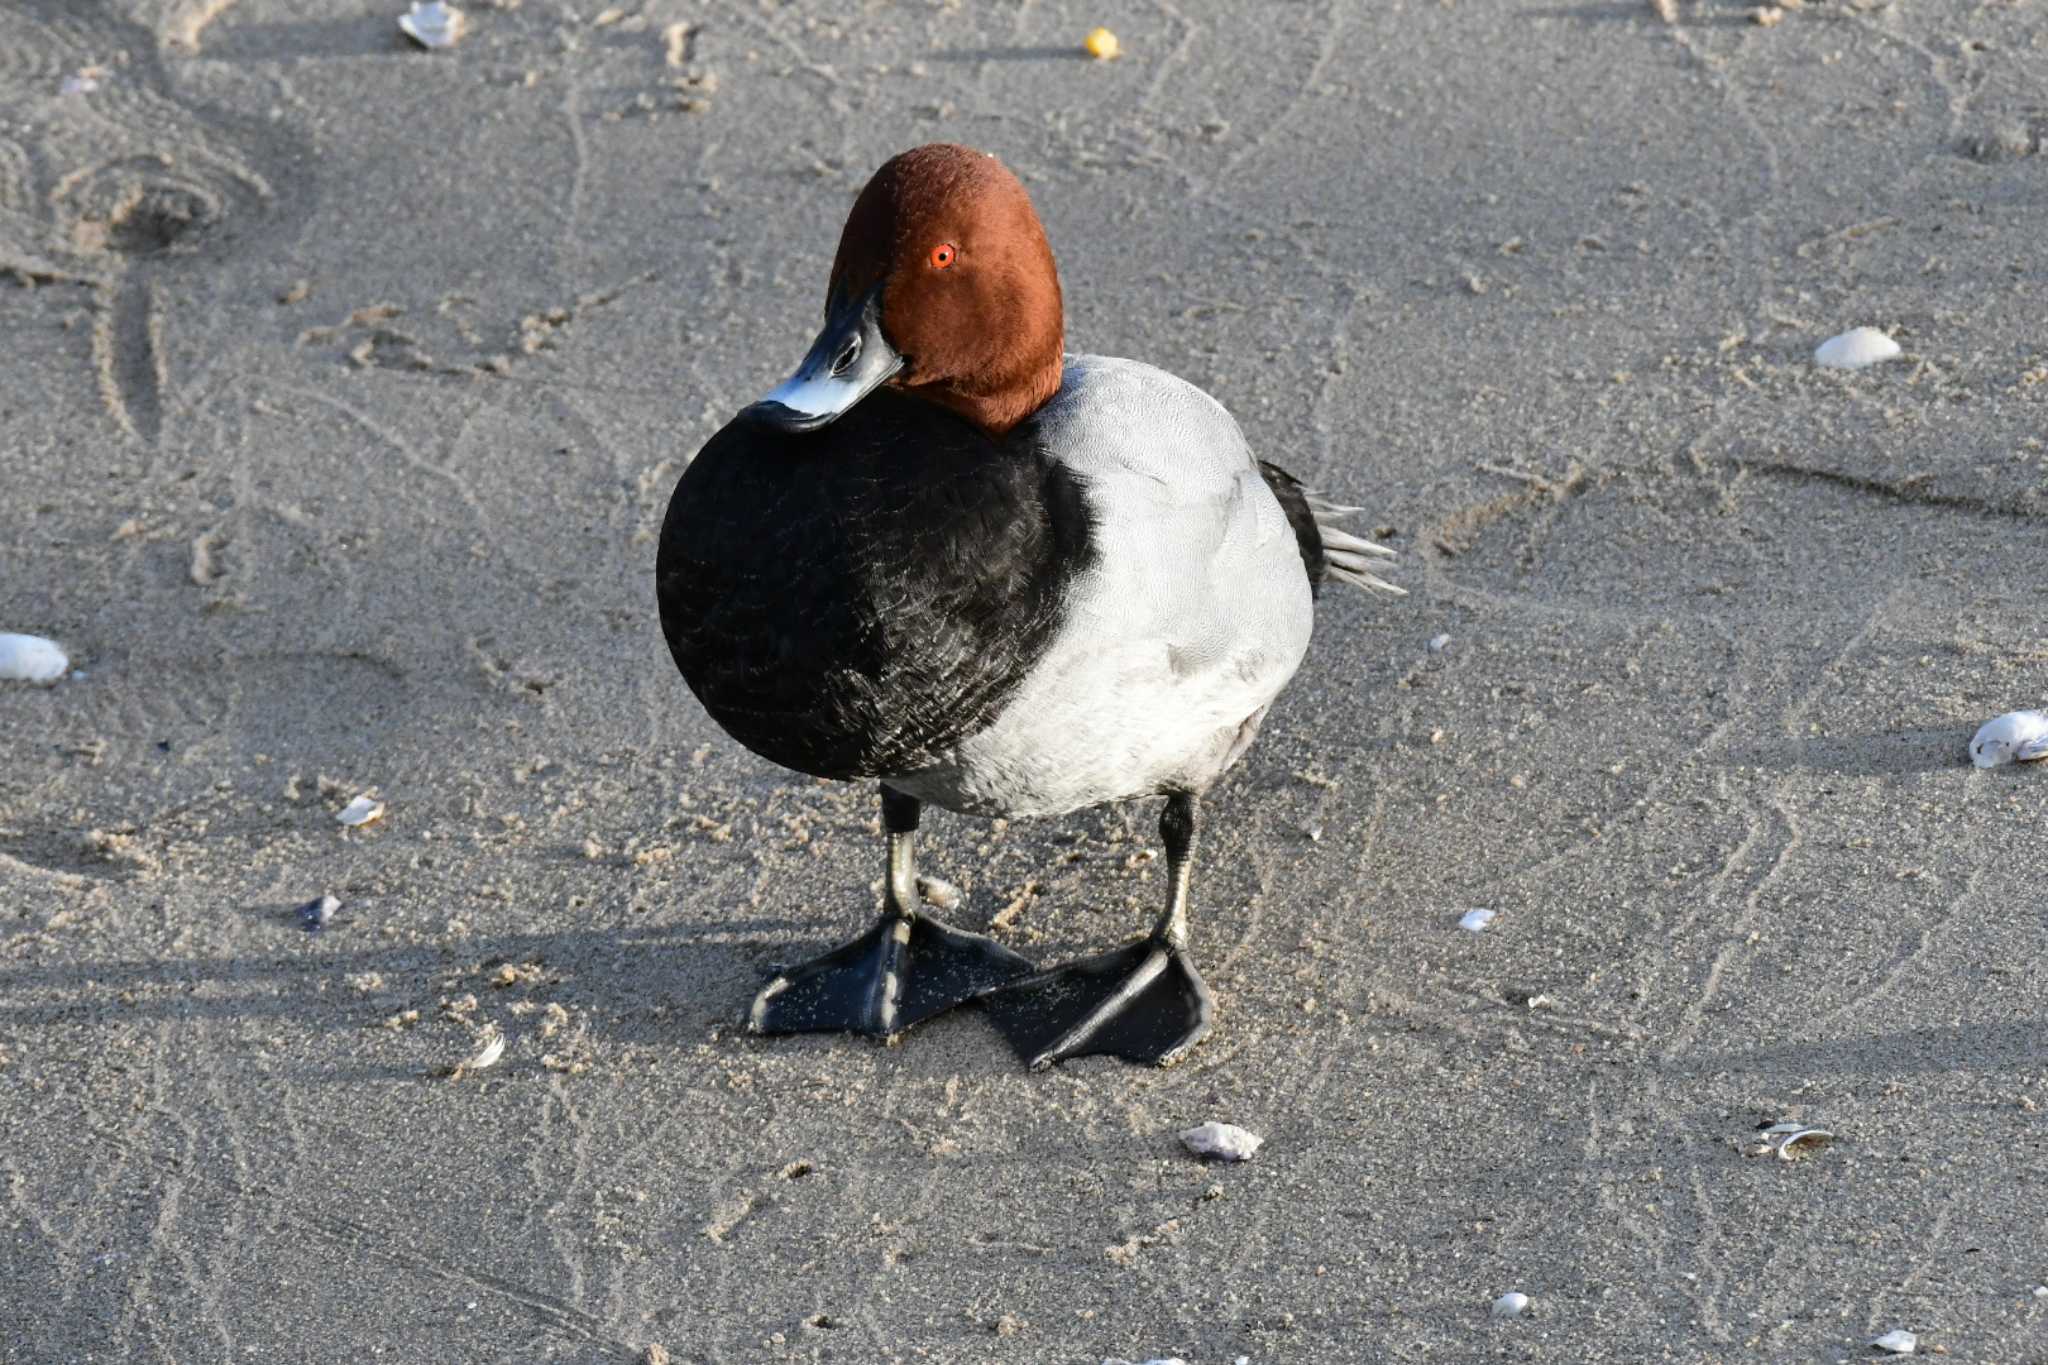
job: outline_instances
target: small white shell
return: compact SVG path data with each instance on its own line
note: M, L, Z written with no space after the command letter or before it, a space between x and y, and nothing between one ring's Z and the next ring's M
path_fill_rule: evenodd
M1748 1149L1747 1154L1756 1157L1774 1155L1784 1161L1796 1161L1812 1156L1835 1141L1837 1137L1832 1131L1795 1121L1784 1121L1759 1129L1757 1135L1761 1140L1760 1144Z
M494 1030L479 1049L456 1068L456 1074L474 1073L495 1066L501 1059L506 1045L506 1036Z
M1980 768L1990 768L2009 763L2048 759L2048 711L2016 711L1999 717L1981 726L1970 743L1969 750L1973 763Z
M1872 1340L1869 1345L1875 1349L1898 1355L1913 1355L1917 1347L1917 1338L1914 1333L1903 1330L1894 1330Z
M1467 912L1459 919L1459 927L1469 932L1476 933L1484 931L1497 916L1497 912L1491 909L1479 908Z
M482 1043L470 1056L457 1063L436 1068L427 1074L459 1081L468 1076L495 1066L503 1056L507 1040L503 1032L492 1024L481 1033ZM387 1023L387 1028L400 1026Z
M1265 1139L1241 1127L1210 1120L1197 1127L1183 1131L1179 1136L1184 1145L1194 1154L1236 1162L1251 1159Z
M1899 345L1884 332L1876 328L1865 326L1856 328L1823 342L1814 353L1815 363L1823 367L1855 370L1898 357L1902 353Z
M381 818L385 811L385 804L366 795L358 795L341 811L336 814L337 821L346 827L360 827Z
M1530 1299L1526 1294L1511 1291L1497 1298L1491 1306L1491 1314L1496 1318L1512 1318L1520 1316L1529 1307Z
M952 911L959 907L963 899L962 893L957 886L937 876L919 875L916 883L919 896L927 903L942 911Z
M1452 636L1447 633L1440 633L1430 639L1427 643L1428 652L1439 653L1445 650L1452 642Z
M402 30L421 46L432 49L452 47L462 35L466 19L461 11L438 0L414 1L407 14L400 16L397 22Z
M42 637L22 634L0 633L0 680L24 681L39 684L53 683L64 675L70 667L68 657L56 643Z

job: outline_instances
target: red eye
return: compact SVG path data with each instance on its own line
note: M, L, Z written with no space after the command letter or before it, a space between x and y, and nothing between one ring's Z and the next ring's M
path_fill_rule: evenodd
M946 269L954 262L957 253L954 244L944 243L934 247L930 253L929 260L933 267L939 269Z

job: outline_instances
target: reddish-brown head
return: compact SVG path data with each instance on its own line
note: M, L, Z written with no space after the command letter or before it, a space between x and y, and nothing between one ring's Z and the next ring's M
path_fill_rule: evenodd
M861 191L847 219L832 271L827 313L880 286L880 331L906 363L889 382L959 413L986 430L1001 434L1030 414L1057 391L1062 376L1063 308L1056 267L1040 221L1021 182L995 158L962 146L936 143L901 153L882 166Z

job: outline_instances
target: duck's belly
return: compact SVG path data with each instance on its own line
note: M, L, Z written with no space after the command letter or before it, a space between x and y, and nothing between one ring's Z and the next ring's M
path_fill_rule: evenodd
M939 764L886 778L894 788L949 809L985 816L1052 815L1114 801L1175 791L1202 792L1243 754L1268 707L1299 666L1309 637L1309 596L1304 578L1298 602L1278 601L1256 631L1243 632L1220 649L1177 647L1153 640L1109 640L1072 625L988 727L969 737Z
M1115 688L1091 704L1065 698L1052 706L1014 706L940 764L889 779L889 786L946 808L995 818L1057 813L1164 792L1203 792L1242 754L1301 655L1283 661L1248 661L1262 677L1256 684L1216 676L1202 684L1177 686L1158 660L1127 659L1086 681Z

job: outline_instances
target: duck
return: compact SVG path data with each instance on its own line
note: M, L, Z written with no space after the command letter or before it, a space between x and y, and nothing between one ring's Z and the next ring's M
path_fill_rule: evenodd
M747 1023L756 1033L851 1032L890 1040L953 1006L977 1001L1031 1070L1089 1054L1165 1066L1183 1058L1210 1029L1216 1007L1190 953L1189 912L1201 802L1246 752L1310 643L1316 597L1327 582L1400 595L1379 573L1394 551L1341 529L1350 513L1252 451L1237 421L1202 388L1138 360L1066 352L1062 288L1048 238L1024 184L995 156L951 143L900 152L872 174L849 209L826 284L823 325L789 378L741 410L698 451L675 486L658 542L655 594L673 663L709 716L739 744L769 762L813 777L878 784L885 872L878 919L853 941L773 974L752 1002ZM985 820L1053 816L1147 798L1160 798L1166 901L1150 934L1107 952L1043 970L990 937L950 926L922 907L915 840L926 805Z

